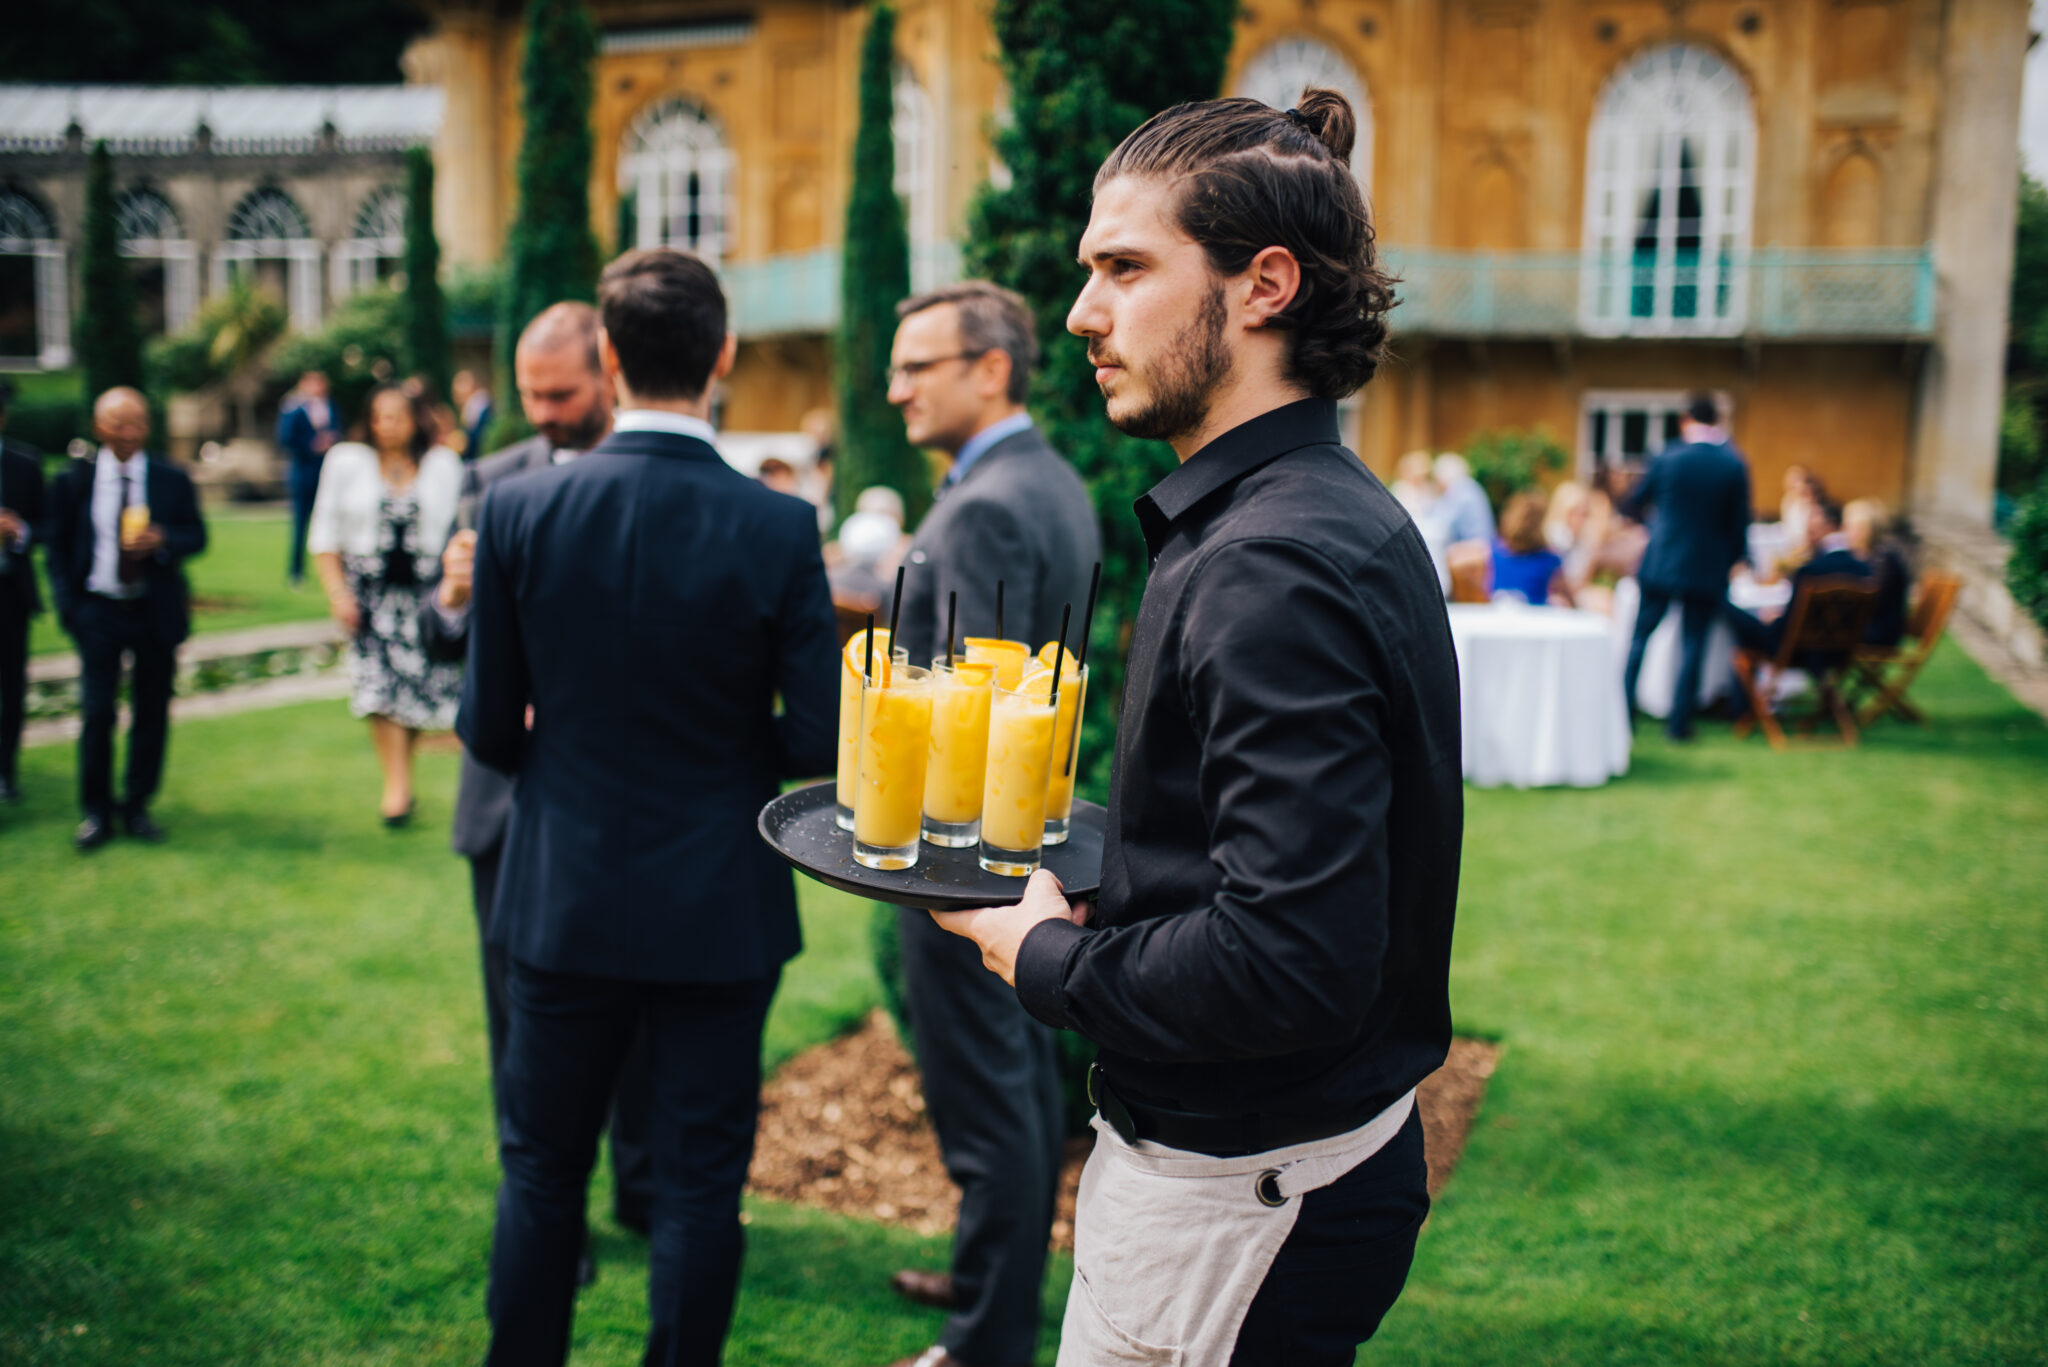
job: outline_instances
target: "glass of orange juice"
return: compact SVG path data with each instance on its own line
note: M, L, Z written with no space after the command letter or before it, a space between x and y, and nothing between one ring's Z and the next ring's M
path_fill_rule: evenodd
M967 661L993 663L996 668L995 681L999 686L1013 688L1017 686L1031 657L1028 645L1023 642L996 638L966 637L965 641Z
M982 809L979 863L984 870L1004 876L1026 877L1040 866L1053 752L1054 710L1050 694L1052 670L1043 670L1010 688L998 682L992 690L988 747Z
M916 865L929 750L933 692L930 673L923 668L893 664L862 683L857 743L858 767L854 807L854 859L865 867L881 870L907 869Z
M961 660L949 665L941 655L932 663L932 712L929 753L923 804L922 839L943 848L970 848L978 844L988 738L991 695L995 667L992 663Z
M1084 666L1078 668L1072 653L1065 656L1060 679L1047 802L1047 812L1043 842L1047 847L1062 844L1069 838L1076 769L1078 765L1077 729L1083 714L1089 670ZM1049 644L1040 657L1049 672L1057 647Z
M150 526L150 509L144 504L125 505L121 511L119 530L119 539L124 546L130 543Z
M858 758L856 737L860 714L861 672L865 663L865 630L854 633L842 652L835 820L841 829L851 832L854 828L854 804ZM890 632L879 628L875 633L875 651L893 664L900 665L907 662L907 655L902 649L890 649Z

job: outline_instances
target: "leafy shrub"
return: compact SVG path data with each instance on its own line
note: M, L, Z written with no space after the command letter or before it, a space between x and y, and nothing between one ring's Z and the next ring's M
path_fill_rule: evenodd
M282 305L246 277L211 296L185 331L151 340L145 354L151 389L161 392L191 392L228 379L252 361L285 331L287 319Z
M91 437L90 410L77 392L58 393L46 392L21 393L8 405L5 432L8 437L36 448L47 456L63 455L71 439Z
M1546 475L1560 474L1567 468L1568 452L1547 429L1539 427L1531 431L1504 429L1477 433L1467 442L1464 452L1475 479L1480 483L1497 511L1515 494L1543 483Z
M2011 556L2007 568L2008 585L2016 600L2044 629L2048 629L2048 479L2043 479L2020 505L2010 525Z
M319 331L291 336L270 356L269 371L274 382L289 384L307 370L319 369L328 375L339 419L345 428L360 416L370 390L385 380L406 373L405 355L407 310L404 294L385 283L359 291L332 310Z
M2048 471L2038 411L2032 399L2024 393L2008 389L2001 413L1996 484L2001 491L2019 497L2035 487Z

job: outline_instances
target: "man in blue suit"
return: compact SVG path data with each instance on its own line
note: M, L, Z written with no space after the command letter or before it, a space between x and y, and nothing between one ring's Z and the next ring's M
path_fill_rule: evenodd
M653 1081L647 1144L654 1170L647 1363L716 1364L731 1315L743 1249L738 1203L754 1145L762 1026L783 964L801 949L792 876L755 834L755 816L786 778L826 773L836 758L836 628L811 506L742 477L719 458L707 419L713 383L730 371L735 349L716 276L696 257L666 248L630 252L600 277L601 356L618 398L613 434L578 461L496 482L482 504L475 558L468 675L457 730L477 761L519 779L489 934L507 952L510 1032L500 1084L502 1174L488 1298L492 1364L562 1363L567 1357L588 1179L616 1074L644 1019Z
M1681 443L1656 456L1640 484L1624 502L1622 512L1641 520L1649 509L1650 539L1637 577L1642 594L1625 672L1625 696L1632 711L1646 644L1675 600L1681 607L1682 654L1666 731L1673 740L1689 740L1709 631L1726 602L1730 570L1747 556L1747 532L1751 515L1751 489L1748 465L1720 427L1718 405L1710 394L1692 395L1681 428Z
M277 445L288 455L288 483L292 513L292 539L288 560L288 579L296 587L303 582L307 531L326 452L339 437L339 427L330 397L328 377L320 370L309 370L302 375L294 392L281 411L277 431Z

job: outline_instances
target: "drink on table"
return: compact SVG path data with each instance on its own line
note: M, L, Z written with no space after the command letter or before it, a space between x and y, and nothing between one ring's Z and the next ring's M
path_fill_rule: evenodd
M1014 688L995 685L992 695L979 857L980 868L999 875L1023 877L1037 870L1041 859L1053 746L1054 708L1049 694L1054 675L1048 668L1022 681Z
M1075 733L1083 712L1089 670L1084 667L1077 669L1075 657L1069 651L1065 657L1060 683L1043 843L1047 846L1061 845L1069 838L1075 779L1079 760ZM1049 643L1040 651L1039 662L1049 670L1058 650L1057 643Z
M1012 688L1017 686L1031 657L1029 646L1022 642L1003 639L967 637L965 641L967 659L971 662L985 662L994 664L996 668L995 680L998 686Z
M970 848L978 843L989 729L991 690L996 667L991 663L959 660L949 667L941 655L933 660L929 759L924 788L922 838L937 847Z
M842 652L835 821L842 830L852 831L857 762L856 736L860 713L861 675L865 660L865 630L854 633ZM900 649L891 650L888 630L876 630L875 634L875 654L884 661L899 664L907 662L907 654Z
M866 681L861 690L858 738L858 766L854 805L854 858L865 867L881 870L908 869L917 863L932 711L931 675L925 669L877 661L876 677Z

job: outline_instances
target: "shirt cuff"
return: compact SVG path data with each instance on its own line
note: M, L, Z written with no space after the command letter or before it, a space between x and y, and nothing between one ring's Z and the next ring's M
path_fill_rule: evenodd
M1018 951L1015 969L1015 985L1019 1001L1031 1015L1054 1028L1074 1030L1078 1028L1065 1009L1064 986L1069 959L1091 932L1064 919L1047 919L1028 932Z
M436 590L431 596L432 609L443 626L452 635L459 634L466 630L466 622L469 608L467 604L460 608L450 608L444 605Z

